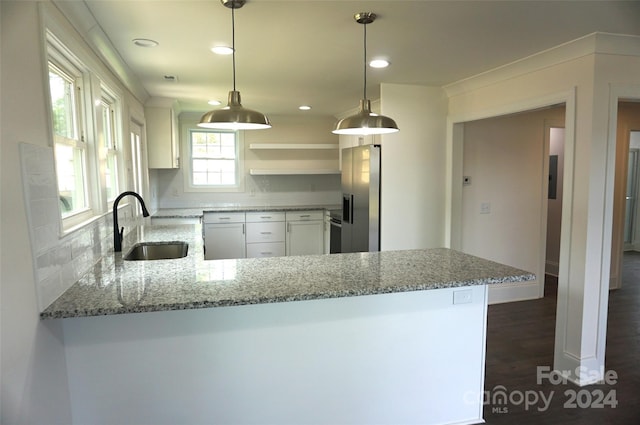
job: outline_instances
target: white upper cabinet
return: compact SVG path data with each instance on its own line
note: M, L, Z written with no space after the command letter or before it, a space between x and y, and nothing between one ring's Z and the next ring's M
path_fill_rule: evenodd
M179 138L178 123L175 111L172 107L161 107L151 106L145 108L145 115L147 135L148 164L149 168L164 169L179 168Z

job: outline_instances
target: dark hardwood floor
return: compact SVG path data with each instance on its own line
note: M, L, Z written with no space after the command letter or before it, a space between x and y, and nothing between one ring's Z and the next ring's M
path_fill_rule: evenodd
M553 362L557 282L549 276L545 288L545 298L537 300L493 305L489 306L487 341L484 417L488 425L513 424L560 424L611 425L640 424L640 252L625 253L622 288L610 292L606 354L606 370L617 372L617 382L579 387L571 383L554 385L546 378L541 385L537 383L537 366L552 368ZM499 397L501 392L508 396L505 404Z

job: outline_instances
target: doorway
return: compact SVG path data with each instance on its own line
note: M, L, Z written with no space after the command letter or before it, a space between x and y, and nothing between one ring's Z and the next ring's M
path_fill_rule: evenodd
M618 105L618 113L616 135L616 149L613 216L610 278L610 289L619 289L622 284L622 268L625 251L640 251L640 224L638 195L640 191L640 102L620 101Z
M545 266L545 276L551 276L557 280L559 274L560 260L560 252L562 209L564 173L564 155L565 129L563 123L555 122L545 122L545 145L548 150L548 185L546 205L547 210L546 233Z
M640 173L639 164L640 148L633 147L633 140L637 139L638 144L640 144L640 131L631 132L631 142L629 152L627 174L627 181L625 199L624 244L624 251L636 250L637 235L638 201L638 181Z
M462 157L460 171L462 189L460 199L460 244L453 247L468 253L532 272L537 276L536 280L525 283L496 285L489 288L489 304L540 298L544 296L547 264L547 238L553 236L555 253L555 269L552 274L558 275L562 213L562 187L565 110L565 105L555 105L550 107L518 113L464 122L461 141ZM553 132L555 145L553 153L556 160L554 186L549 185L549 174L550 137ZM548 203L554 203L554 227L548 232ZM550 186L554 194L549 193Z

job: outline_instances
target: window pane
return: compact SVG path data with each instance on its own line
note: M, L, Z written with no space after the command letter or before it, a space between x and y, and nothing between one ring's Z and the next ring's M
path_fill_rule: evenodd
M191 149L192 181L194 185L235 185L237 180L236 175L237 168L236 159L237 145L236 147L236 134L232 132L200 131L191 131Z
M117 157L115 153L109 153L107 159L106 177L106 181L107 201L113 201L119 192L118 188L117 169Z
M84 150L67 145L57 143L55 146L55 152L61 208L64 216L80 211L87 208L87 204L85 182Z
M104 102L102 104L102 115L104 130L104 146L108 149L114 149L115 147L113 131L112 115L110 105Z
M50 68L49 76L51 95L53 121L54 133L69 139L77 139L77 135L75 117L74 86L73 82L54 70Z

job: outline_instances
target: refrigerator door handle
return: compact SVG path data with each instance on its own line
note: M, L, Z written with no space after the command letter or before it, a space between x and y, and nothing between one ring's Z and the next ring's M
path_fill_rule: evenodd
M352 193L350 196L350 203L349 201L350 211L349 213L350 217L350 223L353 223L354 204L354 196Z
M343 204L342 221L346 223L351 223L352 205L352 201L353 195L345 194L343 194Z

